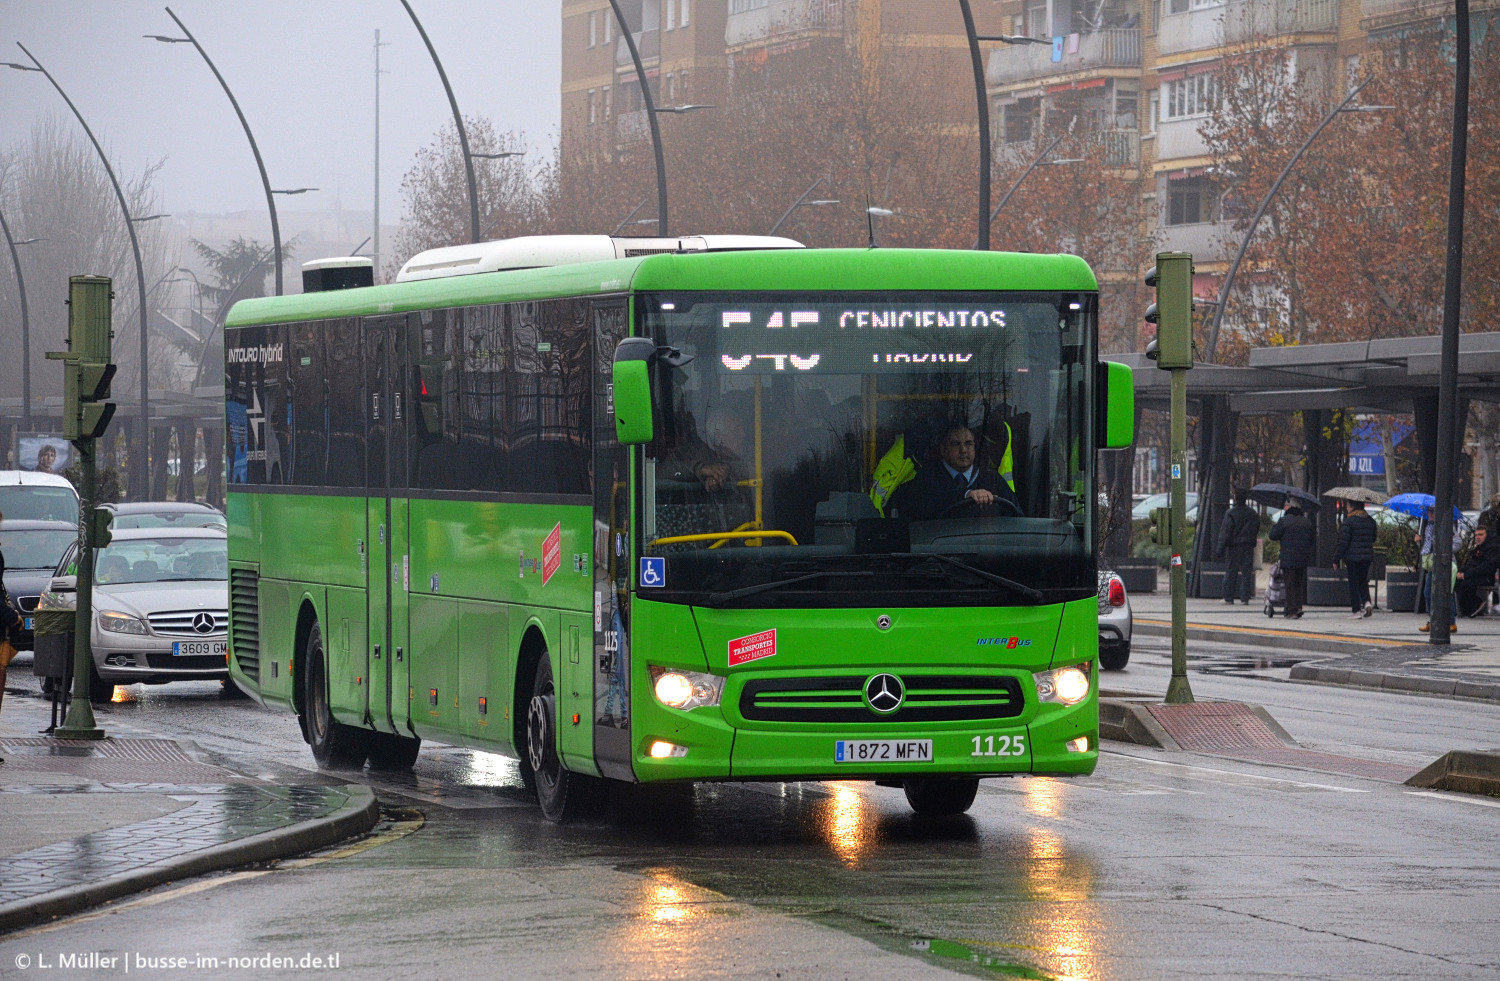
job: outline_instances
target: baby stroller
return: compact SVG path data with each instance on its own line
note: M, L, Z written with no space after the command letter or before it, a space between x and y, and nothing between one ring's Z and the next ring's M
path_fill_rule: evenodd
M1279 562L1272 564L1269 573L1269 579L1266 591L1263 611L1267 617L1274 617L1279 606L1284 613L1286 602L1286 584Z

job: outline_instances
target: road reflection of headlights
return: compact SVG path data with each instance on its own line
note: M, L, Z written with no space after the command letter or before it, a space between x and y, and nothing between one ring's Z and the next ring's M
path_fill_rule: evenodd
M653 682L654 692L659 702L668 707L685 710L703 706L718 706L725 678L711 674L666 668L652 665L649 669Z
M1036 674L1034 678L1038 699L1044 702L1051 702L1067 705L1076 705L1088 696L1090 688L1090 681L1087 666L1071 666Z
M146 635L148 631L145 622L140 619L121 612L105 610L98 613L98 623L101 629L109 632L142 635Z

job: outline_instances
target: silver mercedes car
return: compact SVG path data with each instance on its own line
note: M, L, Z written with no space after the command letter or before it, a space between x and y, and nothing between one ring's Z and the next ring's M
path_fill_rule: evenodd
M228 570L226 532L220 527L171 529L143 528L116 530L111 544L96 553L93 601L91 700L109 701L115 685L227 678ZM76 589L76 543L61 560L51 590L61 595Z

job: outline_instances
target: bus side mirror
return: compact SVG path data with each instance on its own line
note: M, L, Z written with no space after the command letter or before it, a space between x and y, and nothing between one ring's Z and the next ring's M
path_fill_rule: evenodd
M637 445L651 443L654 435L649 367L656 354L656 345L647 338L634 337L621 340L615 351L613 361L612 393L617 437L621 445Z
M1099 363L1097 400L1098 404L1098 429L1102 449L1122 449L1131 445L1134 437L1134 418L1135 410L1133 373L1130 366L1108 361Z

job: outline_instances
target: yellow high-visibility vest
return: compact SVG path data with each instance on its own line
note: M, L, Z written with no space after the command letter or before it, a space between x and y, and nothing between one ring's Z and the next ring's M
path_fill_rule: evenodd
M916 463L905 454L904 433L898 435L892 446L876 465L870 498L877 511L884 517L885 507L895 490L912 479L916 472ZM997 470L998 474L1014 494L1015 491L1013 456L1012 450L1013 436L1009 423L1003 423L1006 441Z

